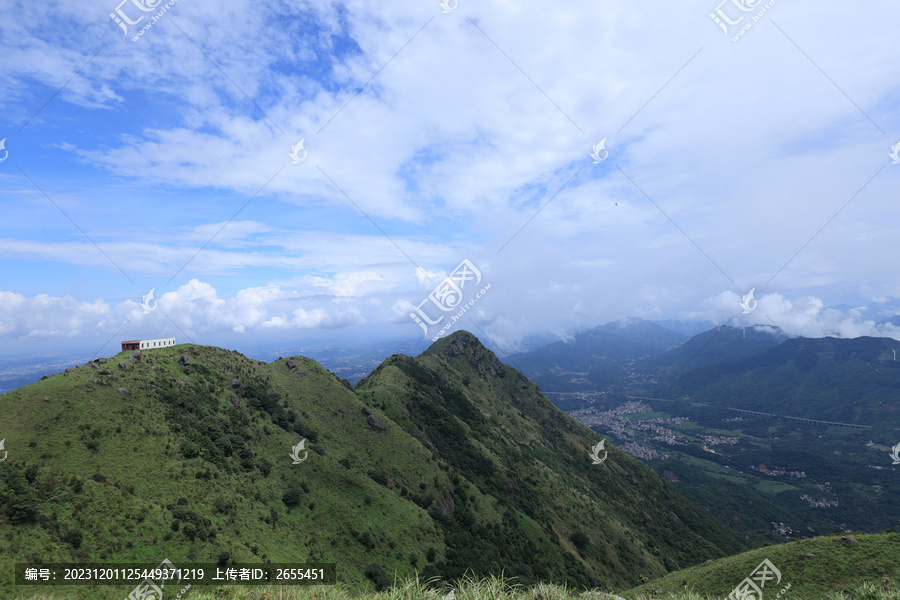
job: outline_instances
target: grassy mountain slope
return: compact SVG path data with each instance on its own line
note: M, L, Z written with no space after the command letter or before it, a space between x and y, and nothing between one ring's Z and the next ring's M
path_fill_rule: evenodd
M449 548L444 572L455 577L472 567L478 574L496 571L490 564L517 564L510 574L517 575L524 569L541 578L580 580L583 572L599 577L599 584L620 587L635 583L641 577L695 562L726 549L733 551L741 546L734 536L687 502L644 464L613 448L603 465L592 465L587 453L598 437L594 433L553 406L521 373L503 364L472 335L464 331L439 341L417 358L394 355L358 384L358 394L447 462L455 486L431 514L446 529Z
M213 562L225 558L235 562L336 560L341 579L353 584L364 583L363 570L374 561L389 570L412 573L412 562L424 567L431 547L443 556L443 536L425 511L368 476L388 457L394 458L394 472L431 493L450 487L447 479L415 441L394 427L380 433L367 424L362 403L352 391L314 361L299 359L263 364L217 348L184 345L144 352L140 361L121 369L114 365L132 355L124 352L96 369L84 366L1 396L0 411L4 416L3 432L10 458L0 466L0 517L4 522L0 558L5 570L14 560L139 562L178 561ZM306 437L309 459L293 466L289 449ZM76 589L90 598L121 598L121 591ZM182 352L192 359L187 367L178 360ZM0 598L11 592L0 582Z
M461 332L440 341L417 359L393 355L364 380L357 391L312 360L295 357L266 364L223 349L189 345L146 351L135 361L129 352L58 374L0 397L1 433L10 457L0 465L0 569L8 573L16 561L193 562L336 562L339 579L352 586L386 584L391 573L457 576L466 568L518 576L525 582L546 578L572 584L627 587L646 574L654 575L740 549L737 540L639 462L611 447L603 465L592 465L587 453L600 437L554 408L523 375L503 365L469 333ZM67 588L77 598L122 598L122 588ZM305 438L308 459L292 465L290 449ZM0 599L11 595L10 581L0 580Z
M622 593L625 598L657 597L659 593L677 593L689 590L704 597L724 598L767 557L781 573L782 579L777 586L773 581L764 588L764 598L773 598L789 583L791 587L783 597L803 599L824 599L829 593L854 588L862 582L880 582L884 576L895 582L900 575L900 534L894 532L873 535L855 534L844 541L840 535L825 536L757 549L692 567ZM878 598L873 594L864 597Z

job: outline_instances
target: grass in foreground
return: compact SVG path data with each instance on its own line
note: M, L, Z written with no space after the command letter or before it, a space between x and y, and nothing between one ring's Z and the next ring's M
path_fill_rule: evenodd
M238 586L225 586L202 590L191 589L182 598L186 600L622 600L620 596L597 590L587 592L570 590L563 586L544 584L528 587L517 585L504 578L491 577L479 580L468 578L458 581L449 590L436 587L421 579L398 582L393 586L382 591L361 594L353 592L346 585L300 587L272 586L253 588ZM782 600L900 600L900 589L894 581L879 580L860 583L851 589L815 598L793 594L788 589ZM722 598L688 592L670 593L634 596L632 600L722 600ZM72 593L56 595L17 595L13 600L82 600L81 596ZM176 596L166 596L164 600L170 600ZM130 590L121 596L125 599Z

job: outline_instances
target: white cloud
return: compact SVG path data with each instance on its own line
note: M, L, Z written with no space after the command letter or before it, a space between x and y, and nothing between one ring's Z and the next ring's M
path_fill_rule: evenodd
M0 72L10 83L0 94L5 115L19 125L81 69L27 130L49 149L64 152L82 176L36 176L78 225L130 276L170 277L213 238L180 275L182 285L166 302L181 311L179 326L237 332L398 322L463 256L489 268L492 291L477 313L488 333L511 342L530 332L593 324L625 316L730 315L740 290L766 287L757 310L798 334L872 330L863 313L830 314L827 304L863 305L900 296L900 275L884 266L900 227L893 206L899 170L887 166L887 151L900 132L896 95L900 69L892 54L900 6L881 0L858 12L839 5L811 7L780 3L736 45L727 40L707 16L713 6L705 0L633 4L618 1L552 6L527 0L472 4L444 16L435 2L352 3L182 2L134 44L106 16L114 7L105 0L77 4L11 2L0 7L0 33L8 42ZM80 280L116 269L17 174L11 183L32 197L0 232L0 255L18 262L77 265ZM300 165L289 165L288 149L303 136L310 156ZM587 153L603 137L611 158L594 166ZM32 331L65 331L65 322L49 320ZM80 191L78 184L103 179L105 189ZM35 153L27 170L47 167ZM243 287L222 300L215 291Z
M102 327L111 327L113 323L110 319L110 306L99 300L92 302L80 302L70 296L56 298L42 293L30 298L12 292L0 291L0 336L9 339L28 337L75 337L93 335L95 328Z
M83 302L70 297L56 298L45 294L29 297L10 292L0 292L0 337L10 340L25 337L62 337L104 338L114 333L127 322L126 331L146 336L155 331L173 332L173 325L190 336L228 332L247 333L269 329L300 330L310 328L342 328L364 323L365 319L356 307L340 303L338 296L305 297L294 291L283 290L276 286L241 289L231 298L221 298L211 285L195 279L158 297L156 308L147 314L136 301L128 300L112 305L102 300ZM122 333L127 337L132 333Z

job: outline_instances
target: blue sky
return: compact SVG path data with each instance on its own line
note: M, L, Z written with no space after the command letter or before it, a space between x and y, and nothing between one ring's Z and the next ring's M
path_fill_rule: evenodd
M120 339L164 336L233 348L324 341L349 345L385 339L422 340L423 332L409 314L466 259L477 268L481 279L448 297L444 322L465 306L465 315L450 329L467 328L503 352L516 350L529 334L564 331L630 316L778 325L792 335L900 335L876 322L900 312L900 275L894 265L900 167L888 156L900 139L900 65L894 56L900 4L877 0L862 10L843 3L763 3L753 0L662 2L446 2L447 13L437 1L374 3L178 0L134 42L133 35L166 5L158 0L4 3L0 9L3 52L0 127L8 154L0 165L0 339L4 354L35 354L61 347L112 353ZM709 16L717 11L740 23L724 33ZM117 10L138 22L124 33L109 15ZM744 315L739 302L752 287L757 308ZM294 165L288 152L302 138L307 156ZM603 139L609 157L595 163L590 150ZM140 302L152 288L157 305L146 314ZM734 42L732 37L764 9L764 14Z

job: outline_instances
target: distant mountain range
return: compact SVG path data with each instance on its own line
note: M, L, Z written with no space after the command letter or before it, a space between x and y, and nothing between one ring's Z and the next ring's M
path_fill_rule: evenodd
M719 326L689 338L648 321L630 319L607 324L576 335L571 342L554 342L525 353L511 355L508 360L541 386L543 392L603 391L652 395L664 398L688 398L697 402L796 417L896 428L900 426L900 407L894 399L900 390L900 358L894 360L893 350L900 350L900 343L890 338L789 338L775 327L760 326L748 327Z
M683 321L671 319L665 320L652 320L652 322L662 327L681 334L687 337L691 337L709 330L710 326L710 322L706 321Z
M762 326L739 328L724 326L714 328L690 337L666 328L655 322L632 318L613 322L576 334L568 341L556 341L527 352L510 355L507 360L548 392L567 392L606 389L623 390L639 381L658 383L703 366L732 363L754 356L782 342L788 338L775 328Z
M677 347L684 343L687 337L682 334L666 329L652 322L638 319L627 319L606 324L574 335L572 341L559 341L544 345L529 352L513 354L508 357L508 362L523 371L531 379L546 390L561 391L588 389L619 383L624 379L620 365L624 362L647 358Z
M728 359L706 364L677 376L669 383L660 386L656 392L663 397L689 397L694 401L776 414L783 414L812 419L895 428L900 427L900 404L896 401L900 390L900 359L894 360L892 350L900 347L895 339L860 337L851 339L825 338L792 338L747 357L736 359L742 352L722 352ZM726 333L726 338L737 338L740 334L733 330ZM762 339L759 348L767 344Z
M661 352L643 361L636 367L640 372L657 377L661 382L705 366L736 363L755 356L777 346L789 338L775 328L763 326L744 328L720 326L696 335L677 348L666 352Z

